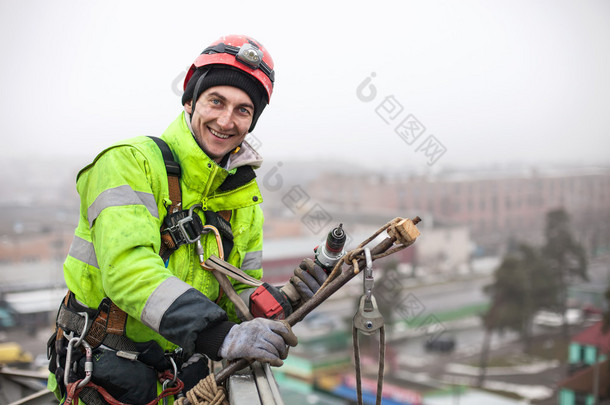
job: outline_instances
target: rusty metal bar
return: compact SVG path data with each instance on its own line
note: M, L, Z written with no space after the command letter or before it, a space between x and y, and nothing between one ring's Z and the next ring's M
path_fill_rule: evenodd
M316 294L310 299L284 320L291 326L293 326L300 321L311 312L353 278L358 273L354 273L354 268L351 264L347 270L343 271L323 289ZM222 369L215 375L216 383L220 384L226 380L230 375L248 366L248 360L242 359L228 365ZM371 249L372 256L385 252L393 246L396 241L396 237L387 237L377 245ZM359 268L364 268L367 261L363 258L358 261ZM421 221L420 217L415 217L412 221L415 225ZM413 240L404 245L409 247L415 240Z

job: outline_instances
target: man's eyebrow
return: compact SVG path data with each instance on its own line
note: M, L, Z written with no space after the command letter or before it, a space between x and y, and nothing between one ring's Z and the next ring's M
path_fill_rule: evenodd
M226 101L226 97L219 93L214 91L208 94L208 97L215 97L219 98L223 101Z

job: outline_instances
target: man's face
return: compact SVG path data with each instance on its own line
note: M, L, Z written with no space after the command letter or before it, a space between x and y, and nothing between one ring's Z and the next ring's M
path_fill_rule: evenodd
M191 122L192 128L196 141L202 149L210 158L219 163L225 155L241 144L247 134L253 119L254 106L249 96L243 90L230 86L214 86L204 91L197 100L195 111ZM191 100L185 104L185 110L192 115Z

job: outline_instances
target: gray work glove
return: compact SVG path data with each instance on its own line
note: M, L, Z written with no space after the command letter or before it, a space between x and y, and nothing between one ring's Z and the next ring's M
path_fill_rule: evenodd
M310 258L305 258L294 271L294 275L290 279L289 283L281 289L289 299L294 310L301 305L315 294L327 278L328 274Z
M282 359L286 358L288 354L288 346L296 346L298 340L287 323L272 320L264 318L255 318L232 327L227 335L219 350L218 355L223 358L230 361L243 358L254 361L268 362L273 366L279 366L283 365Z

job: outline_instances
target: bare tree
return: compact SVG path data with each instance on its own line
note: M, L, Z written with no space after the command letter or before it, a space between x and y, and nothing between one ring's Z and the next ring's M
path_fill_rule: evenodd
M588 280L587 269L587 260L585 250L582 245L575 240L571 229L569 216L565 210L560 209L549 212L546 217L545 235L546 242L542 249L542 253L545 263L545 273L549 282L557 290L554 297L548 296L545 306L555 309L563 316L562 334L565 340L569 340L569 327L566 316L568 301L567 292L569 285L577 279Z

